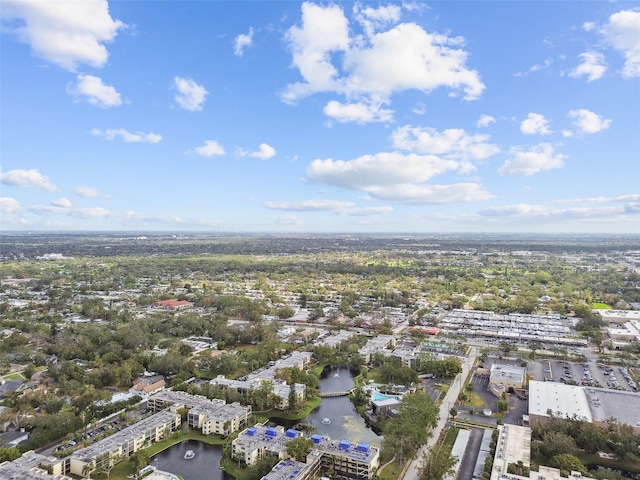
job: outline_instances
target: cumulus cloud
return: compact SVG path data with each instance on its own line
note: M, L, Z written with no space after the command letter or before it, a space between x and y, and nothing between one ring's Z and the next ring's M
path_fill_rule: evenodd
M449 185L429 185L424 183L433 177L453 170L466 171L468 167L467 163L443 158L433 155L404 154L399 152L391 152L362 156L350 161L338 161L331 159L316 159L307 167L306 174L310 182L332 185L347 189L365 192L369 197L392 202L416 204L434 204L489 199L493 196L477 183L465 183Z
M461 129L447 129L441 132L432 128L404 126L393 131L391 138L395 148L426 154L442 155L446 158L457 159L482 160L498 153L500 148L488 142L490 136L478 134L472 135Z
M6 172L0 173L0 183L21 188L36 188L52 192L57 190L57 187L49 181L48 177L42 174L36 169L27 170L21 169L17 169Z
M324 109L325 115L341 123L353 122L361 124L375 122L387 122L392 120L393 116L393 110L385 109L379 104L366 103L360 102L344 104L334 100L328 102Z
M254 31L252 26L247 34L241 34L236 37L234 41L234 55L241 57L243 57L244 49L252 45L252 40Z
M103 194L96 189L88 186L81 185L75 188L74 193L79 196L85 198L108 198L111 196L107 194Z
M249 156L263 160L272 158L276 154L276 150L271 146L265 143L261 143L259 146L259 150L251 153L250 152Z
M623 76L630 78L640 76L640 10L624 10L611 15L606 23L600 31L605 43L622 54L626 60L622 72Z
M596 114L595 113L585 109L580 109L576 110L572 110L568 113L569 118L573 119L573 123L582 133L591 134L599 132L608 128L611 122L611 119L605 119Z
M65 197L61 197L61 198L52 201L51 204L52 205L56 207L65 208L71 208L72 206L71 202Z
M489 115L483 114L478 120L476 124L479 127L486 127L495 122L496 121L494 117Z
M206 140L203 146L195 148L195 154L206 157L211 157L217 155L224 155L225 151L223 147L215 140Z
M584 61L568 74L573 77L577 77L586 76L588 82L594 81L602 78L607 69L607 68L603 54L598 52L584 52L577 56Z
M105 85L101 78L95 76L82 74L77 76L76 83L67 87L68 93L77 97L84 97L88 103L104 108L108 108L122 105L121 96L113 86Z
M409 183L386 186L378 186L367 188L368 193L373 197L378 199L400 203L418 205L430 205L490 200L495 197L478 183L463 183L444 185L407 184Z
M499 175L517 174L521 174L529 176L539 172L553 169L560 168L564 165L564 159L567 156L554 152L553 145L546 143L542 143L526 151L517 147L511 148L511 157L498 170Z
M391 152L362 156L350 161L345 161L329 159L315 159L306 169L307 176L311 182L334 185L349 189L369 191L370 188L381 185L391 185L407 183L422 182L447 171L457 169L460 165L456 161L444 159L431 155L404 154L399 152Z
M158 143L162 140L162 136L151 132L149 133L138 132L134 133L130 132L125 129L109 129L105 130L97 129L92 129L91 133L95 136L102 137L108 140L112 140L119 137L127 143L151 143L153 144Z
M35 55L73 72L79 64L85 64L95 67L102 67L107 62L108 52L104 44L113 41L119 30L125 28L125 24L110 17L107 0L84 0L79 2L29 1L7 0L2 2L3 14L3 28L17 36L20 41L29 44ZM15 21L10 24L7 20Z
M380 30L396 23L400 20L401 12L401 7L397 5L392 5L382 6L375 8L356 3L353 8L354 18L362 27L368 37L372 36L376 32Z
M529 113L526 119L521 122L520 129L522 133L527 134L538 134L543 135L551 133L551 131L548 126L548 121L543 115L535 113Z
M174 86L177 91L175 99L179 106L190 111L201 111L208 92L203 86L198 84L193 80L176 76L174 79Z
M13 215L21 213L23 211L21 206L19 202L15 199L10 197L0 197L0 212L5 213L3 214Z
M393 93L414 89L428 93L440 87L445 87L462 94L467 101L478 98L485 87L476 71L466 68L467 54L461 47L465 41L459 37L451 37L446 34L430 33L414 23L398 23L400 10L394 6L374 8L354 6L354 16L363 28L364 34L351 36L350 25L341 7L336 5L323 6L305 2L302 6L302 23L290 28L286 36L293 59L293 66L297 68L303 80L286 86L282 94L283 101L293 103L307 96L321 92L328 92L346 96L347 103L329 103L324 111L340 121L354 121L358 122L381 121L393 112L380 109L380 105L388 104Z

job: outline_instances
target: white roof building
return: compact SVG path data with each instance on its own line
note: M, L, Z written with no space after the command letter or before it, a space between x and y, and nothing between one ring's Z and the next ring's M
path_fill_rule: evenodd
M569 419L574 417L588 421L593 421L592 415L586 395L583 387L554 382L544 382L531 380L529 383L529 415L533 422L534 416L538 418L545 417L555 416Z

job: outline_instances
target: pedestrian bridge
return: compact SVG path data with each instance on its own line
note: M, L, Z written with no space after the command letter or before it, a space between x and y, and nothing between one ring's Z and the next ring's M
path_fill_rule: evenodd
M340 397L349 395L350 391L333 391L331 392L321 392L319 396L322 398Z

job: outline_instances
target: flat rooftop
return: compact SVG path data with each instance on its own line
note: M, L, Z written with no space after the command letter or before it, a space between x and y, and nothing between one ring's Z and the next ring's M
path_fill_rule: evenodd
M554 382L544 382L531 380L529 383L529 415L534 415L548 417L550 411L555 416L566 418L573 418L574 416L589 421L593 421L593 419L587 398L583 387Z
M584 387L585 394L591 409L592 416L594 421L603 422L611 418L615 418L618 422L630 425L636 429L640 429L640 394L633 392L588 387Z

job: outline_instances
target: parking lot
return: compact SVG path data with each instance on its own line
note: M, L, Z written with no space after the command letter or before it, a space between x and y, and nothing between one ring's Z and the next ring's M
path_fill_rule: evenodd
M561 382L569 384L592 386L602 388L609 388L626 391L638 391L638 386L631 378L627 370L622 367L605 365L594 360L582 362L571 362L563 360L549 360L546 359L533 362L529 362L528 368L530 373L535 380Z

